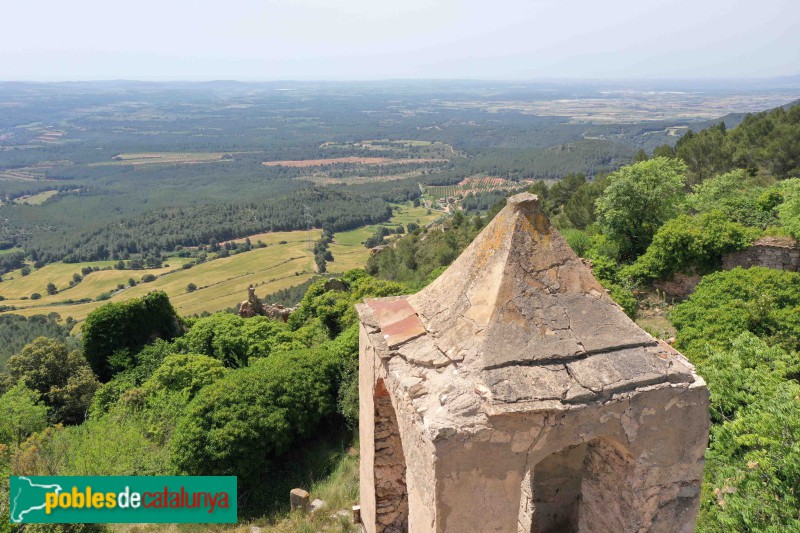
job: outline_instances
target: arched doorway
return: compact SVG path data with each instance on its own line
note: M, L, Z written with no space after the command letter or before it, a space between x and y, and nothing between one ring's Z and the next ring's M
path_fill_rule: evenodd
M374 445L374 463L376 510L376 532L401 533L408 531L408 497L406 485L406 462L402 447L396 415L389 393L385 387L383 380L379 379L376 384L374 392L375 420Z
M599 438L586 443L568 447L545 457L527 473L522 484L518 532L523 533L558 533L594 531L628 531L634 518L633 493L631 483L633 460L627 450L610 440Z

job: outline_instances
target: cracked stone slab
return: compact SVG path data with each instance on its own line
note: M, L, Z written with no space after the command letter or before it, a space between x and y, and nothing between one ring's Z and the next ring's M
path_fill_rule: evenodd
M443 353L438 349L429 336L422 336L413 339L399 347L396 353L408 362L412 364L437 368L449 365L452 361Z
M566 368L579 385L596 393L605 395L635 388L669 381L673 382L692 381L692 373L686 373L686 367L681 368L674 365L667 354L658 347L635 347L597 354L566 364Z
M562 399L575 384L562 363L554 365L516 366L484 370L481 374L491 392L494 401L509 403L522 401Z

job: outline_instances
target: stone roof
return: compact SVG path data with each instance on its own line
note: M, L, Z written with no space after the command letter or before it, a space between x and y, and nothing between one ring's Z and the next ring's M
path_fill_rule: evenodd
M692 383L695 379L693 370L675 350L651 337L634 323L609 296L542 213L536 195L517 194L450 267L436 281L415 295L369 300L357 309L380 358L391 360L390 368L418 400L427 394L454 396L460 389L475 392L497 410L530 409L530 402L567 405L599 399L620 391L661 383Z

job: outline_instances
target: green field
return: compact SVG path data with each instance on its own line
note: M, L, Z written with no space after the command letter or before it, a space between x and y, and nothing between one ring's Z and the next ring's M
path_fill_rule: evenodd
M222 152L146 152L144 153L125 153L115 156L112 161L106 162L93 163L88 166L130 165L171 164L191 164L223 161L226 153Z
M115 261L99 261L73 264L57 263L47 265L23 277L19 269L3 276L4 280L0 285L0 293L5 299L0 305L15 306L15 310L5 312L26 315L57 313L64 319L71 317L79 321L84 319L91 311L109 301L114 302L141 296L153 290L165 291L180 314L185 316L231 308L247 298L247 286L256 285L258 295L262 297L279 290L303 283L315 274L312 253L308 242L320 239L321 230L262 233L248 237L254 245L260 241L268 245L225 258L215 259L184 270L182 265L193 260L188 258L169 257L162 268L142 270L114 270ZM329 273L339 273L364 266L371 252L361 244L374 233L378 225L374 225L336 234L330 248L335 260L327 265ZM427 215L427 209L409 204L393 206L394 214L386 226L406 225L411 222L424 225L441 215L436 212ZM74 274L80 274L83 267L97 267L101 270L86 275L81 282L69 287ZM138 282L146 273L158 276L155 281L128 287L128 280L132 278ZM47 283L54 283L59 292L54 295L47 295ZM112 294L108 300L95 301L103 293ZM192 282L198 289L188 293L187 287ZM41 299L30 300L32 293L40 293ZM93 302L67 303L89 298Z
M50 190L48 191L44 191L40 193L29 196L19 198L13 201L18 204L31 205L41 205L50 198L58 194L58 190Z
M367 226L346 232L339 232L334 235L334 242L328 247L334 257L334 261L327 264L328 272L343 272L350 269L363 267L369 257L370 251L363 244L376 230L380 226L395 226L402 223L405 227L410 222L423 226L441 216L440 212L432 211L430 215L425 207L414 207L409 203L405 205L393 205L394 213L390 221L384 224Z
M115 292L108 301L122 301L145 294L153 290L165 290L180 314L189 315L206 311L213 312L232 307L247 298L247 287L251 284L256 285L260 296L300 283L314 275L312 256L308 249L308 231L265 233L252 241L260 240L269 246L200 264L190 269L183 269L181 265L192 260L187 258L168 258L165 268L146 270L103 270L88 274L80 284L68 289L73 273L81 273L81 268L88 266L113 267L113 261L72 264L59 263L48 265L24 277L19 270L7 274L0 286L0 294L7 298L0 305L14 305L17 309L9 312L28 316L56 312L64 318L69 316L81 321L94 309L107 301L72 304L63 303L67 300L93 299L107 292ZM149 273L158 276L155 281L117 291L118 284L126 285L129 278L140 280L142 276ZM46 295L46 285L52 281L60 291L57 295ZM38 300L21 300L35 292L43 296ZM196 291L188 293L187 286L190 282L198 286ZM321 230L312 230L312 239L319 239ZM288 244L277 244L285 240Z

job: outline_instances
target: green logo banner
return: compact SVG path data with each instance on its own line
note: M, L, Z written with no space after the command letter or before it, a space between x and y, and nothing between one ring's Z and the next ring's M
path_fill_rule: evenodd
M237 478L232 476L16 476L10 478L10 517L12 523L237 523Z

